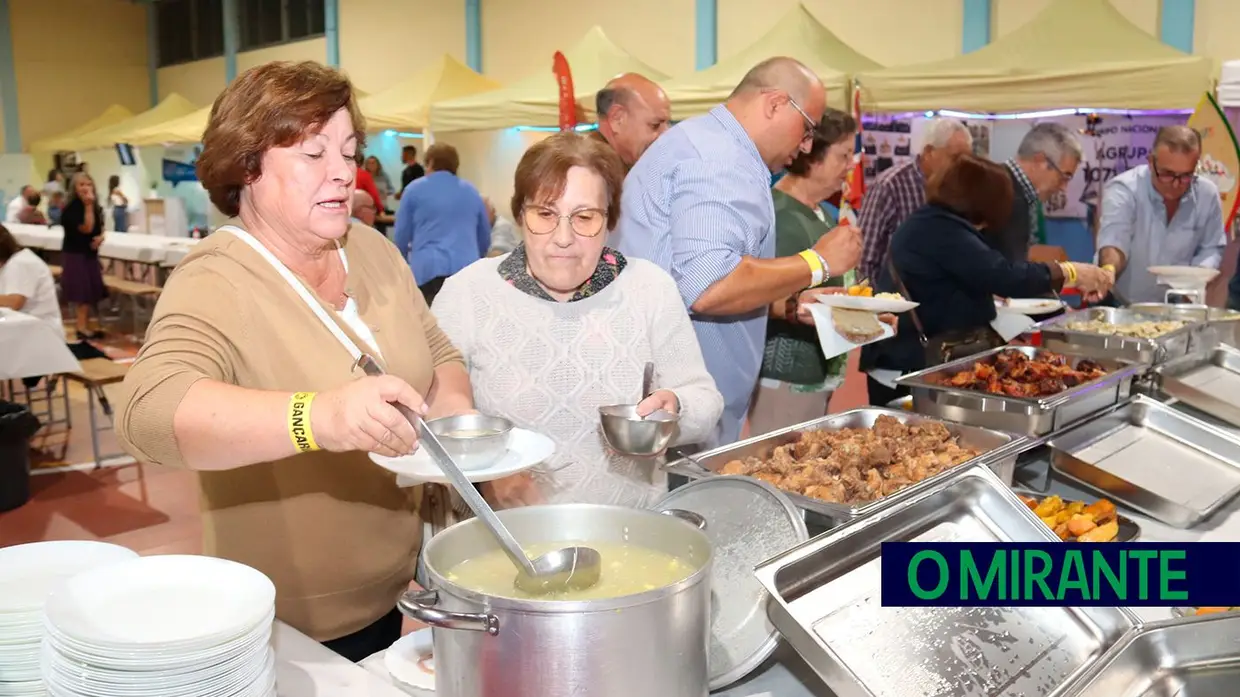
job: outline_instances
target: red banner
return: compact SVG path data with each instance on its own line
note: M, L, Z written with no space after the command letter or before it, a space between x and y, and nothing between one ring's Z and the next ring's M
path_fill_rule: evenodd
M862 198L865 191L864 162L864 152L862 144L862 139L860 89L859 85L854 85L852 103L852 112L858 127L855 143L853 165L848 173L844 188L843 197L848 207L854 213L860 210Z
M553 64L553 71L556 78L559 90L559 126L561 130L573 130L577 124L577 115L572 77L570 67L566 58L562 53L557 51L554 55Z

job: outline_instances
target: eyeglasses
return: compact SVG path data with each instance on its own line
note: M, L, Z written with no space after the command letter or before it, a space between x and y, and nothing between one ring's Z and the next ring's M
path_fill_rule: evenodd
M1050 157L1046 157L1045 160L1049 168L1058 174L1064 184L1065 184L1071 181L1075 175L1075 171L1068 173L1061 169Z
M789 104L801 115L805 122L806 127L802 142L809 141L813 139L815 132L817 128L817 124L797 102L790 94L785 93L788 99Z
M1154 174L1159 180L1177 185L1182 185L1194 182L1198 176L1196 172L1180 173L1172 172L1160 169L1155 159L1151 158L1151 168Z
M600 234L607 219L606 210L589 208L577 210L567 215L561 215L553 209L540 206L526 206L522 213L525 225L529 232L536 235L545 235L556 231L559 227L561 220L568 220L571 228L575 234L582 237L593 238Z

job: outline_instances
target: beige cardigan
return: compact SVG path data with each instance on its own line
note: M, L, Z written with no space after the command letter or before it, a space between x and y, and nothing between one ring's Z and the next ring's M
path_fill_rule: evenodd
M412 580L421 543L420 488L399 489L393 475L373 464L365 453L316 452L237 469L200 473L205 553L247 564L271 576L277 588L277 616L320 641L338 638L364 628L392 610L399 594ZM232 234L220 231L200 243L172 274L157 305L145 343L125 381L115 429L124 447L140 461L183 467L173 428L173 416L192 383L207 378L253 389L288 391L327 391L359 376L347 351L262 256ZM404 259L390 242L370 228L355 224L344 242L348 263L347 290L356 301L361 318L372 330L387 371L406 379L420 394L427 395L436 366L462 360L431 315ZM340 326L360 346L365 346L342 321Z

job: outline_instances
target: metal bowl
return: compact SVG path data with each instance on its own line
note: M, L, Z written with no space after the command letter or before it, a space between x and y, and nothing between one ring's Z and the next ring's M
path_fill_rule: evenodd
M490 467L506 453L513 424L508 419L478 414L467 414L440 418L428 421L427 426L438 438L446 450L462 470L478 470Z
M652 456L662 453L667 447L675 432L679 417L675 414L661 410L652 413L645 418L638 416L635 405L613 405L599 408L600 418L603 434L610 447L621 454L637 456Z

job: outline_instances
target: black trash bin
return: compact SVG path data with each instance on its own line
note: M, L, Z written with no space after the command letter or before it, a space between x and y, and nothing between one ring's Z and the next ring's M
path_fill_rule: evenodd
M0 401L0 512L16 509L28 502L30 494L30 471L29 440L40 429L40 421L25 406L5 401Z

